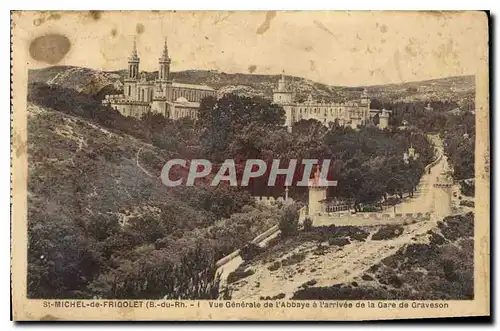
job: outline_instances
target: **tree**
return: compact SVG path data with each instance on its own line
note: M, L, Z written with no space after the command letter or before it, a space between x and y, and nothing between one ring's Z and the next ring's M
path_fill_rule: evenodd
M279 228L281 232L282 236L287 237L291 236L297 233L298 227L298 223L299 215L297 210L294 205L288 205L285 209L280 219L279 224Z

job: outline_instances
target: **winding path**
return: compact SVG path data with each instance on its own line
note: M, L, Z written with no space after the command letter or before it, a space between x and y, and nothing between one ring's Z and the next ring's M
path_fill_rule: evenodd
M233 295L233 299L255 299L262 295L275 295L279 293L285 293L288 299L298 287L308 280L314 279L318 281L318 286L332 285L350 281L372 265L395 253L399 248L417 238L425 236L426 232L436 226L437 217L433 214L430 220L407 226L403 235L392 240L378 241L354 242L340 250L329 253L323 256L309 258L303 261L300 267L305 270L301 275L294 273L295 266L288 268L284 268L278 273L271 273L263 263L252 266L255 274L244 279L246 284L241 284ZM417 189L417 193L411 198L404 201L396 207L396 213L410 213L434 211L435 207L440 207L434 205L435 189L434 184L447 161L445 157L440 157L443 153L442 141L436 136L428 136L434 144L438 153L439 161L430 166L430 172L423 175ZM227 276L237 268L243 261L239 255L218 269L222 274L222 286L226 284ZM259 244L264 247L267 240ZM255 287L258 282L259 286Z

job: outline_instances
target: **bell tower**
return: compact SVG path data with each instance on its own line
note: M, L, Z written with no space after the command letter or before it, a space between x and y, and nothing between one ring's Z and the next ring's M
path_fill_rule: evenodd
M140 60L137 53L136 39L134 37L132 53L128 60L128 79L132 79L134 80L138 79L139 73L139 64Z
M277 104L284 105L292 103L293 97L293 93L291 90L287 85L287 83L285 78L284 71L283 71L279 80L278 83L277 90L276 88L273 92L273 102Z
M168 51L167 40L165 37L163 52L160 58L159 59L159 68L158 79L161 81L165 81L163 82L169 81L170 67L171 60L168 55Z

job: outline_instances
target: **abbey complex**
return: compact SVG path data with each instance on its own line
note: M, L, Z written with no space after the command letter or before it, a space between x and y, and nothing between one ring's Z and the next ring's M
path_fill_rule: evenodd
M134 41L132 53L128 60L128 73L123 84L123 94L117 95L107 95L103 101L103 104L109 105L125 116L133 116L139 118L148 112L159 113L170 119L175 120L186 117L196 120L198 116L199 107L202 99L209 96L217 97L217 91L208 86L173 82L170 77L170 66L171 60L168 54L168 49L166 40L158 65L158 77L154 80L148 80L145 72L140 73L139 68L140 61L137 51L136 42ZM315 119L326 125L330 123L337 123L342 126L349 126L355 129L359 126L373 123L374 118L378 116L378 128L383 129L388 126L391 110L370 109L370 99L366 90L362 92L359 99L351 101L327 103L323 101L315 101L310 94L305 102L296 102L295 93L288 85L283 73L278 82L277 88L273 90L273 102L282 106L286 115L285 124L289 131L295 123L301 120Z
M123 85L123 94L117 95L108 95L102 102L109 105L120 112L123 116L133 116L139 118L148 112L160 113L166 117L174 120L186 117L197 119L198 111L201 100L208 96L216 97L216 91L208 86L189 84L183 84L172 81L170 77L170 66L171 60L168 54L167 42L165 41L163 52L159 60L158 76L156 80L147 80L146 73L140 73L139 68L140 60L137 53L136 43L134 42L132 53L128 60L128 73Z

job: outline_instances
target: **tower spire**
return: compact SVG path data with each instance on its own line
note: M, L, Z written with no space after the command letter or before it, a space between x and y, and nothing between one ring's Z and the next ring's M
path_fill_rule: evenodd
M167 81L169 80L170 66L171 59L169 58L168 51L167 39L165 36L164 41L164 45L161 57L159 58L159 62L158 79L161 81Z
M129 79L137 79L139 74L139 62L140 60L137 53L137 48L136 39L134 36L133 42L133 46L131 55L129 59L128 60L129 69L128 76Z
M162 56L162 58L168 58L168 52L167 39L165 36L164 41L164 46Z
M133 42L133 46L131 58L134 59L138 58L137 49L136 37L134 36Z

